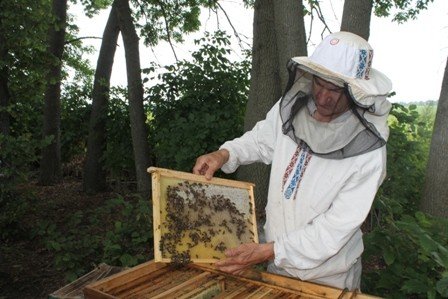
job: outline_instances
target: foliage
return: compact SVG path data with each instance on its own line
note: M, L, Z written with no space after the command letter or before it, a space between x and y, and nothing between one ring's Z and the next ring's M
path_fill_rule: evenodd
M379 17L386 17L390 15L392 10L395 9L396 11L394 15L393 20L399 23L403 23L411 19L413 20L417 18L418 14L423 10L427 9L428 5L435 0L374 0L373 2L375 15Z
M42 123L40 117L36 112L42 112L42 103L45 86L46 45L46 37L50 23L47 12L51 10L51 1L47 0L43 1L25 0L21 1L0 1L0 71L7 82L1 82L9 88L10 100L8 107L2 107L8 112L11 123L11 136L18 136L24 134L31 133L34 137L36 133L40 131L35 122Z
M107 140L106 149L103 156L105 167L109 172L111 179L118 179L124 177L129 177L134 171L134 166L132 142L131 136L129 114L129 106L126 100L127 98L127 91L125 88L117 87L112 87L110 93L110 97L107 114L106 127Z
M200 155L215 150L225 141L233 138L242 133L244 112L249 83L249 63L247 59L241 62L231 62L227 57L230 53L228 36L218 31L215 35L206 34L206 36L197 42L202 47L192 54L193 62L182 61L165 68L166 72L162 73L159 78L162 82L148 89L152 115L151 130L158 166L187 171L191 171L194 161Z
M244 5L247 7L254 7L255 3L255 0L243 0Z
M34 81L38 80L40 76L34 72L41 70L43 57L46 50L46 36L50 24L47 12L51 10L51 0L38 1L28 0L20 1L0 1L0 34L2 38L0 64L1 67L6 66L10 75L14 78L21 75L28 79L21 82L23 84L32 87ZM2 51L6 50L6 56Z
M84 9L85 12L87 16L91 17L95 14L100 10L106 8L112 4L113 0L72 0L73 4L77 4L79 2L83 5Z
M122 219L114 222L114 229L107 232L104 242L104 247L103 262L116 265L127 266L134 266L143 261L146 261L150 255L148 250L152 244L152 212L149 200L144 200L138 197L135 203L127 201L122 197L118 196L108 202L107 208L111 209L119 207L121 209Z
M51 137L42 141L42 125L43 97L46 85L46 73L50 64L55 63L54 59L46 55L48 30L53 23L54 19L50 14L52 1L4 1L0 2L0 46L2 55L0 59L0 67L5 74L6 82L10 96L9 106L1 108L7 111L10 124L9 136L1 136L2 153L0 159L7 168L1 172L10 172L19 177L25 177L29 170L36 168L41 148L49 144ZM77 27L72 24L73 20L69 18L70 23L67 27L67 38L74 41L66 44L66 50L64 54L64 84L62 92L62 113L61 117L62 143L62 156L65 161L70 160L73 155L81 152L82 135L87 131L82 130L88 105L86 103L91 85L92 69L83 55L90 52L90 48L83 47L81 41L76 39Z
M50 143L52 139L52 137L38 140L34 139L30 133L26 133L15 136L0 134L0 144L1 146L0 157L0 224L1 238L7 238L16 235L21 235L23 230L20 224L22 218L27 212L29 205L25 202L20 200L20 196L26 197L28 195L18 195L17 188L18 185L28 180L31 176L30 167L38 163L40 156L39 154L42 148Z
M38 154L41 148L47 145L51 142L52 138L46 138L42 140L37 140L32 138L31 134L27 133L17 136L9 136L0 134L0 144L4 145L1 147L0 157L1 172L0 174L0 184L2 192L11 189L16 184L25 181L28 177L30 164L37 163L39 156Z
M42 141L40 127L36 123L41 124L42 99L45 86L44 75L45 65L46 37L50 23L45 12L50 11L51 1L47 0L40 1L25 0L21 1L0 1L0 70L2 74L0 84L8 88L9 100L8 104L1 99L2 105L0 111L5 112L0 117L7 117L9 124L9 134L0 134L0 212L0 222L1 238L22 234L24 230L20 225L21 218L27 211L28 205L22 201L18 201L16 188L18 183L22 183L29 178L31 170L37 165L41 148L49 144L51 137Z
M84 57L87 54L92 54L95 49L91 46L84 46L82 42L82 37L78 37L79 29L75 23L75 19L69 14L66 29L65 46L63 56L63 67L64 75L62 79L69 80L88 85L91 85L92 78L94 74L94 70L91 66L88 59Z
M92 85L84 82L81 83L75 81L64 84L61 99L62 104L61 113L61 156L63 162L69 162L74 156L83 155L85 151L88 133L90 111L91 111L90 97L92 88Z
M22 224L22 220L27 213L30 213L34 204L34 198L28 194L21 194L14 189L15 184L7 181L8 179L2 176L0 178L0 237L1 243L10 238L17 238L26 235L29 229Z
M432 129L432 124L434 120L423 120L417 111L417 105L406 106L399 104L393 104L393 108L391 112L391 116L389 120L390 134L387 146L388 158L387 176L379 192L379 196L385 199L389 206L394 208L393 213L401 214L404 213L412 213L417 210L418 204L421 197L421 191L423 187Z
M376 265L377 269L371 269L363 275L363 291L392 298L436 298L448 296L447 274L448 270L448 222L443 219L432 218L418 211L418 206L424 181L424 175L426 166L433 123L435 106L428 108L422 106L394 104L391 112L390 123L390 135L388 143L388 163L387 176L377 195L371 214L371 224L373 228L365 237L365 244L366 250L363 257L365 263ZM426 113L419 114L418 110Z
M215 9L217 5L217 0L182 0L176 1L162 0L156 1L133 1L136 11L136 20L144 19L143 24L139 24L144 41L146 45L155 46L161 40L172 42L182 42L184 35L198 30L200 26L200 21L199 19L201 6L204 7Z
M373 257L380 257L384 264L380 269L364 274L364 282L363 291L374 293L391 298L435 298L448 297L448 220L432 218L418 211L414 216L404 215L397 221L390 212L384 219L385 224L367 235L365 239L367 244L365 256L368 260Z
M86 210L79 210L73 213L62 227L49 220L40 220L33 233L42 239L47 249L55 254L55 262L57 269L65 271L67 280L71 281L91 270L93 263L105 262L111 265L130 267L147 260L150 255L149 247L152 242L152 213L149 201L136 197L126 199L119 195L107 201L103 205Z

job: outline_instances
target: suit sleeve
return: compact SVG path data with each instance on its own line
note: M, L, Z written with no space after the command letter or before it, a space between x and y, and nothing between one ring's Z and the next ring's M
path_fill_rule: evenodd
M253 129L247 132L240 137L224 143L220 148L228 150L230 154L229 160L222 168L223 171L227 173L232 173L241 165L245 165L257 162L262 162L266 164L271 164L274 150L275 141L277 136L279 121L280 123L279 108L279 103L278 101L267 114L266 118L255 125Z

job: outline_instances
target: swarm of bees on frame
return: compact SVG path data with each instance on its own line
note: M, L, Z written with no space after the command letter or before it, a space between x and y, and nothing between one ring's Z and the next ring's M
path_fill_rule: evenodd
M189 263L191 258L200 258L197 254L192 255L191 251L197 246L205 247L210 252L214 252L213 259L219 259L216 253L223 253L228 248L225 241L229 236L236 237L240 243L253 242L254 240L253 224L250 219L252 214L252 205L249 201L249 215L239 210L233 201L221 194L212 194L207 191L208 185L184 181L167 187L166 208L166 216L163 223L164 229L160 241L160 248L164 256L170 256L172 265L181 266Z

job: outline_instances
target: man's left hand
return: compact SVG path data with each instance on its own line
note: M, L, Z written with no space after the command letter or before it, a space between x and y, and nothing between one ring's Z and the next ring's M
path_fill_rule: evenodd
M231 274L241 274L244 270L250 266L270 260L274 258L274 242L270 243L261 244L253 243L249 243L243 244L235 248L230 249L226 250L225 254L227 258L224 260L220 261L215 264L217 269Z

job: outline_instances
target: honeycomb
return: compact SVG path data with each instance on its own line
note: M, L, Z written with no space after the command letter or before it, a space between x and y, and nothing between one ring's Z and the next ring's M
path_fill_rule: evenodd
M226 249L235 247L243 243L258 242L253 201L253 185L230 180L214 179L207 181L201 176L167 170L157 171L152 168L153 178L153 190L155 258L157 260L181 265L189 262L212 263L225 257L224 253Z

